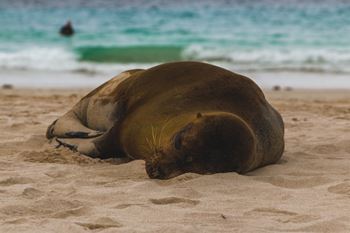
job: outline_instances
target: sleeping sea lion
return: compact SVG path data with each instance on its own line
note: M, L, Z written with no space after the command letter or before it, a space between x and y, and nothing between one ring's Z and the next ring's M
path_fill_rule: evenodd
M193 172L203 174L234 171L240 173L245 173L259 167L274 163L281 157L284 149L284 126L280 114L267 102L262 91L253 81L248 78L219 67L204 63L196 62L174 62L160 65L144 70L139 69L126 71L113 78L94 90L84 97L67 113L55 121L48 127L47 134L48 139L56 137L59 143L88 156L102 158L114 157L136 159L142 159L146 161L146 170L150 178L167 179L188 172Z

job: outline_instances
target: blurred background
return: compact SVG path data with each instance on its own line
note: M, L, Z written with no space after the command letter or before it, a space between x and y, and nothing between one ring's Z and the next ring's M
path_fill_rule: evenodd
M246 0L203 0L199 1L167 0L62 0L58 1L30 0L0 0L0 83L18 86L79 87L94 86L127 69L146 68L163 62L182 60L196 60L209 62L252 77L259 84L266 87L277 85L304 88L350 88L350 2L339 0L316 0L292 1L266 0L262 1ZM64 37L59 34L59 29L70 19L76 34L70 37Z

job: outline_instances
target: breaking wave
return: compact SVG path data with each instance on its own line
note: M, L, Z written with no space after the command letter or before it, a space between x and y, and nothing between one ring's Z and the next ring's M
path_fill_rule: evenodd
M209 47L194 45L185 47L177 46L170 46L149 45L145 46L109 47L88 46L72 48L56 47L30 47L19 50L11 51L0 51L0 69L6 69L63 71L82 72L108 72L112 71L138 67L146 67L163 62L183 60L194 60L205 61L220 65L232 70L239 71L288 71L321 72L350 73L350 51L333 49L316 49L318 48L296 49L289 48L287 49L269 48L245 50L242 49Z

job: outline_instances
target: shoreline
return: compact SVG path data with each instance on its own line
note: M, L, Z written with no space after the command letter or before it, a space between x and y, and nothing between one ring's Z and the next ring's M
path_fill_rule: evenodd
M46 89L71 89L94 88L109 80L110 79L124 70L116 70L115 74L111 72L101 73L77 72L36 71L34 70L0 70L0 86L7 85L11 85L15 88ZM276 86L278 86L282 89L288 88L301 90L305 89L310 90L334 90L338 89L342 90L346 90L350 89L350 75L344 74L322 73L294 72L237 72L250 78L259 85L262 89L271 89Z

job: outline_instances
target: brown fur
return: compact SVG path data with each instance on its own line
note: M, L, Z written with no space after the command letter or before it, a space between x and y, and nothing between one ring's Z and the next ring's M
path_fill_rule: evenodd
M84 138L79 142L74 144L75 148L79 151L94 157L127 156L133 159L144 159L146 163L146 170L151 178L169 178L185 172L210 173L234 171L244 173L259 167L276 162L282 156L284 145L284 130L282 118L271 106L266 100L262 92L254 82L247 78L216 66L197 62L175 62L163 64L146 70L139 70L127 71L97 88L81 100L73 109L50 126L47 134L49 138L54 137L65 138L77 135ZM67 133L73 130L81 133ZM69 140L65 139L66 144Z

